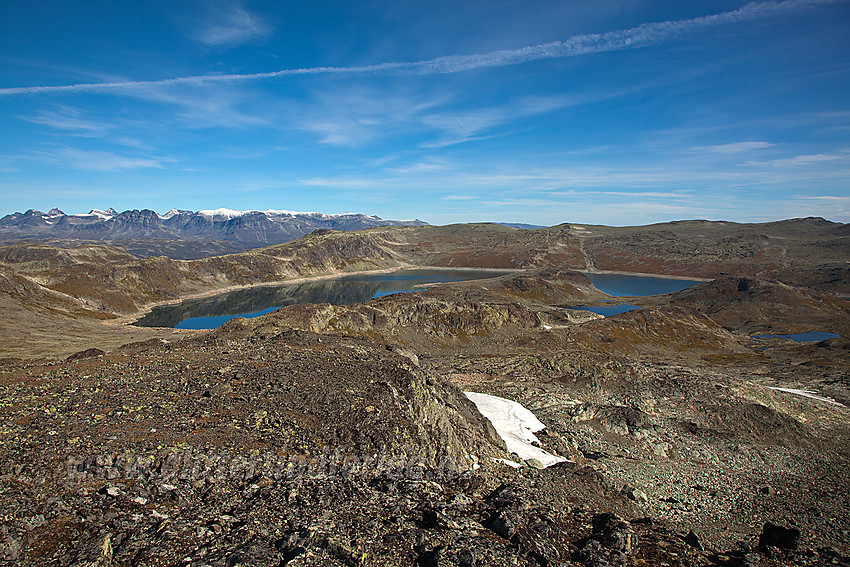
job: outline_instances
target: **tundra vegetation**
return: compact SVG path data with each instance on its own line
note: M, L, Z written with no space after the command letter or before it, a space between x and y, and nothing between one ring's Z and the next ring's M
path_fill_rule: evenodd
M120 247L90 242L19 242L0 247L0 503L0 560L17 565L645 565L850 565L850 272L849 226L811 218L760 224L688 221L638 227L563 225L527 231L491 224L377 227L349 232L320 230L293 241L223 256L187 259L135 256ZM247 286L419 266L516 269L514 273L481 280L440 285L415 294L394 294L351 305L294 304L254 319L237 318L210 332L130 326L151 306ZM516 456L464 391L517 401L546 427L534 435L555 464ZM584 272L621 271L705 279L700 285L660 296L613 298L592 286ZM839 336L811 344L755 337L817 330ZM605 317L576 307L611 305L612 300L641 308Z

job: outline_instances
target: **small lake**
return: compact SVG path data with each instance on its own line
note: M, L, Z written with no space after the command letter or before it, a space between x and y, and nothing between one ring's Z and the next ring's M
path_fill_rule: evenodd
M378 274L353 275L298 284L289 284L277 286L255 286L207 298L186 300L178 305L157 307L137 321L133 325L152 327L171 327L183 329L213 329L236 317L256 317L289 305L311 303L328 303L336 305L348 305L395 293L420 291L428 284L456 282L497 277L514 271L476 270L439 270L410 269Z
M752 338L763 339L788 339L797 342L819 342L827 339L840 337L840 335L831 332L815 331L810 331L808 332L792 334L768 335L761 335L755 336Z
M629 296L645 296L663 294L679 291L704 282L700 280L664 278L661 277L585 272L591 283L600 290L612 296L620 297Z

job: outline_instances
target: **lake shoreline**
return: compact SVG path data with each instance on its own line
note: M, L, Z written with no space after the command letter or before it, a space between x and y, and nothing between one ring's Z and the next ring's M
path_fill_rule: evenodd
M187 300L205 299L245 289L291 285L310 283L350 276L379 275L404 270L427 270L466 271L471 270L496 273L529 271L528 269L457 266L440 266L407 264L388 268L369 270L340 271L251 284L231 285L213 289L185 294L173 299L147 303L135 312L101 322L107 327L125 327L132 325L158 307L175 306ZM688 277L659 274L610 270L572 270L584 274L617 275L647 277L671 280L685 280L707 282L713 278ZM424 288L444 284L445 282L421 284ZM193 329L175 329L179 331L197 332Z
M708 278L660 274L640 272L636 272L613 270L575 270L574 271L585 274L616 275L650 277L662 279L677 280L685 280L705 282L713 281L716 278Z
M336 279L349 276L374 275L384 274L404 270L418 270L475 271L499 273L508 272L522 272L528 270L517 268L494 268L429 266L407 264L389 268L370 270L340 271L322 274L251 284L232 285L199 292L190 293L173 299L159 301L146 304L134 313L101 322L107 326L129 326L151 312L154 308L179 305L182 301L197 299L204 299L245 289L264 287L275 287L293 284L311 283L331 279ZM176 329L180 331L197 331L186 329Z

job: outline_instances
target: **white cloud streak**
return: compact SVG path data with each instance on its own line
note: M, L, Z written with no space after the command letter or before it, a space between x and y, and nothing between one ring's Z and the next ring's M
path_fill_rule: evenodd
M59 133L84 138L97 138L106 140L120 145L144 149L150 149L148 145L144 144L138 140L123 134L127 130L132 127L131 121L123 120L119 123L112 123L102 120L96 120L89 118L79 111L71 107L65 106L59 106L54 110L43 111L32 117L22 117L22 119L33 123L49 127Z
M683 20L647 23L633 28L598 34L578 35L563 41L557 41L510 50L499 50L483 54L453 55L412 62L390 62L368 65L343 67L329 66L289 69L259 73L200 75L149 81L126 81L49 86L9 87L0 89L0 96L36 94L57 94L67 92L81 92L104 93L154 86L194 85L200 86L218 83L253 81L305 75L334 75L411 74L424 75L456 73L478 69L515 65L540 60L566 58L589 54L634 49L672 41L691 33L724 25L734 24L788 14L823 5L847 2L849 0L785 0L777 2L753 2L737 10Z
M831 201L838 201L843 202L850 203L850 196L841 196L827 195L815 196L803 195L793 196L794 199L801 200Z
M701 199L700 195L711 195L710 200L722 195L772 193L777 186L795 187L797 191L812 188L812 195L841 195L850 172L845 161L832 160L827 168L823 162L814 161L791 168L778 168L770 164L760 167L731 164L717 169L710 161L688 160L660 160L647 163L536 165L505 161L494 171L493 165L465 162L461 168L453 160L432 164L389 167L372 176L331 176L296 180L302 185L349 190L433 192L434 188L450 188L445 194L436 196L442 201L476 200L498 195L541 197L561 201L596 199L607 202L639 201L660 204L665 199L674 204Z
M292 102L287 105L287 110L280 112L289 116L299 129L317 135L321 144L354 147L362 145L376 138L406 131L413 127L419 129L419 117L441 102L441 99L428 99L417 96L412 98L404 96L383 96L370 89L327 89L316 92L317 103L313 104Z
M774 146L774 144L761 141L752 141L748 142L739 142L719 145L699 147L693 148L696 150L701 150L724 154L734 154L753 150L769 148Z
M216 14L202 26L194 30L192 36L198 41L206 45L218 47L229 47L238 45L269 35L271 28L262 19L238 6L234 6L229 9Z
M66 148L56 152L35 152L39 155L46 157L48 161L67 167L91 171L111 171L146 168L152 168L161 169L166 167L166 163L175 161L169 158L143 157L128 157L105 151L88 151L71 148Z
M800 155L767 161L749 161L743 165L750 166L773 167L797 167L814 165L841 160L846 161L850 155L846 154L813 154L811 155Z
M79 136L101 137L106 134L109 128L99 121L88 120L80 115L80 113L68 107L61 107L55 111L45 111L40 113L36 116L24 119L30 122L47 126L51 128L73 133Z
M549 112L562 108L578 104L583 101L576 99L569 99L561 97L529 97L517 102L496 107L492 107L475 110L447 112L432 114L423 118L423 123L444 133L438 140L421 144L426 148L441 148L482 138L482 133L507 122L521 118Z

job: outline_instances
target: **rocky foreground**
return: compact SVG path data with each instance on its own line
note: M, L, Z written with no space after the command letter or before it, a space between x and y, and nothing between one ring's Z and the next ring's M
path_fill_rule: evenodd
M235 319L218 330L131 343L118 348L88 348L66 359L4 360L0 376L2 439L0 443L0 560L13 565L624 565L850 565L850 344L845 338L807 344L749 338L757 330L784 330L809 317L847 336L850 305L838 298L759 279L717 280L689 292L645 300L643 309L607 318L569 308L606 298L581 273L546 270L380 298L355 306L295 305L253 320ZM571 461L539 471L532 461L518 471L497 461L514 458L461 390L489 393L522 402L548 427L540 436L544 448ZM762 293L771 296L772 311L761 315L756 308ZM798 395L797 391L813 391L820 399Z

